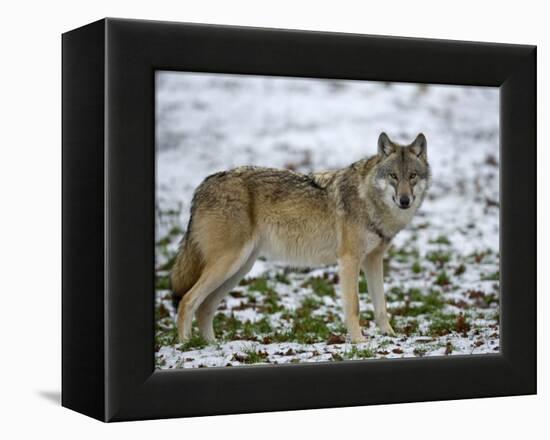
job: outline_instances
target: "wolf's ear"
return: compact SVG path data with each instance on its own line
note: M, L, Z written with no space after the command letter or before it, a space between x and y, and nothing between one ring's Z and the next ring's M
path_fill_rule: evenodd
M411 151L417 156L426 159L427 155L427 142L426 138L423 133L420 133L413 142L410 146Z
M378 142L378 153L383 156L387 156L394 152L395 151L395 147L391 140L389 138L386 133L382 132L379 137Z

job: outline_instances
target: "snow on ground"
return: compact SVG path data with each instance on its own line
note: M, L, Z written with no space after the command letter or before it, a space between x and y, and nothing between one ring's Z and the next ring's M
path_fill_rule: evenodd
M157 74L157 213L156 368L186 368L348 360L354 359L499 353L499 106L498 89L483 87L431 86L408 84L161 72ZM375 152L379 132L386 131L393 140L407 142L423 131L428 139L428 155L434 178L428 197L410 227L397 235L386 259L385 286L389 312L397 337L380 336L373 322L367 280L361 278L360 291L361 319L369 342L354 345L345 341L336 267L293 270L267 261L258 261L246 279L221 303L215 322L218 343L208 346L197 337L184 346L177 341L167 276L177 245L186 227L193 190L208 174L241 165L260 165L293 169L306 172L343 167Z

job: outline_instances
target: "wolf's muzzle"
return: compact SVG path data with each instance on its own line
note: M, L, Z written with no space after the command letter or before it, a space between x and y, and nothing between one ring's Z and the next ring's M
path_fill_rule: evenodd
M402 209L406 209L410 206L411 202L411 200L409 196L405 195L401 195L399 199L399 207Z

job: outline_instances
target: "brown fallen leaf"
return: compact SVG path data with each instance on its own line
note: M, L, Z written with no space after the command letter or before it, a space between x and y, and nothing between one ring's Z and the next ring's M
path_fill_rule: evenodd
M466 293L470 299L474 299L483 298L485 297L485 293L483 291L477 290L475 290L471 289L473 290L468 290Z
M345 343L345 338L343 337L344 336L331 334L328 339L327 341L327 345L329 345L340 344Z
M241 355L237 353L236 352L233 356L233 360L240 362L244 362L247 358L246 356Z
M466 321L465 317L462 313L457 316L455 327L457 332L462 333L466 337L467 333L470 329L470 324Z

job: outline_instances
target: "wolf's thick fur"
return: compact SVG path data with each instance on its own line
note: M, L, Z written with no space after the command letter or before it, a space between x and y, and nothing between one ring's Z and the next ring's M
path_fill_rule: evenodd
M375 312L375 322L384 333L395 334L388 321L383 286L383 255L393 237L409 223L424 198L430 179L425 136L421 134L408 146L396 145L382 132L378 142L378 154L354 163L347 168L305 175L286 170L247 166L211 175L202 182L194 193L189 224L171 273L171 284L175 295L182 298L179 304L177 321L179 338L182 342L190 339L192 319L196 312L200 333L208 341L214 341L213 318L219 302L246 274L260 255L295 266L314 266L338 263L339 267L345 322L352 341L357 342L364 340L359 323L358 278L361 269L365 272Z

